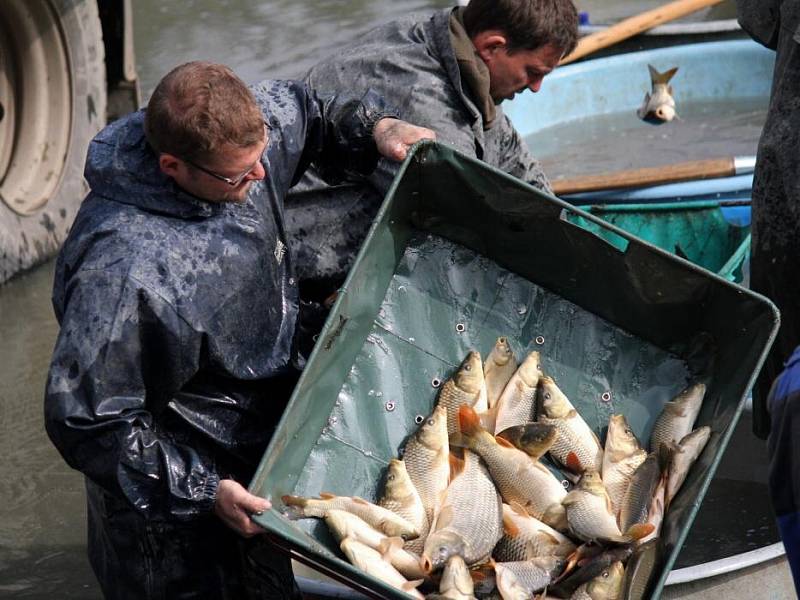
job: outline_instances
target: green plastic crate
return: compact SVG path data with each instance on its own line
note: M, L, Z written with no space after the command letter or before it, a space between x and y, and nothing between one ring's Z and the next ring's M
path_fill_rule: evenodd
M434 405L437 391L432 381L448 378L471 347L486 355L499 335L507 335L519 358L534 348L542 353L543 365L602 439L610 415L622 411L645 444L663 403L698 377L709 383L698 425L711 425L713 435L666 517L662 533L664 551L652 597L658 597L736 423L748 391L778 328L779 313L767 299L664 251L482 163L434 142L418 145L401 168L338 299L250 487L253 492L271 499L275 508L256 518L277 544L299 560L374 598L400 598L404 595L352 567L340 553L323 522L313 519L290 521L282 516L281 495L317 496L320 491L378 499L386 465ZM569 221L578 216L602 232L602 237Z

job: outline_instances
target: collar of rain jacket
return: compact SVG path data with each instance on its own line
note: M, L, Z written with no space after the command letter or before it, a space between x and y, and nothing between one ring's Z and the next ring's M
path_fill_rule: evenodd
M490 76L488 68L479 55L464 27L462 14L463 8L459 6L450 13L449 28L452 45L462 78L466 83L471 95L482 115L484 131L490 129L496 120L496 106L490 95Z
M109 200L135 206L147 211L187 219L209 217L221 210L223 205L202 200L182 190L172 179L161 172L156 155L147 142L144 133L144 110L140 110L116 121L101 131L90 143L84 175L93 193Z

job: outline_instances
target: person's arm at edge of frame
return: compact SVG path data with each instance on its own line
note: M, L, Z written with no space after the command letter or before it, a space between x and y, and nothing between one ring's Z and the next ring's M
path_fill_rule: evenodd
M743 30L757 42L773 50L777 48L780 26L780 11L781 3L785 0L736 0L738 21Z

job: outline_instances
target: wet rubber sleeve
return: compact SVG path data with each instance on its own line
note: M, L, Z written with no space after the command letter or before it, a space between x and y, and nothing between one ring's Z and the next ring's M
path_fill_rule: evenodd
M551 185L538 160L534 158L526 143L515 129L506 115L502 115L494 127L499 127L501 135L500 139L501 149L499 153L500 157L499 169L516 177L545 192L552 194Z
M197 370L202 337L185 324L171 306L132 278L88 269L73 278L67 291L67 301L46 387L45 422L48 435L71 467L79 470L114 496L127 500L136 510L150 518L187 519L209 512L213 507L219 478L212 462L192 448L172 439L159 429L158 422L169 410L169 400Z
M737 11L739 24L754 40L769 48L773 49L777 48L778 36L781 20L781 4L798 4L796 0L736 0Z
M340 183L346 179L361 178L373 172L380 157L373 136L373 128L382 118L399 118L399 112L391 106L375 91L368 89L360 98L342 94L330 95L315 92L303 84L297 83L303 86L306 96L307 132L301 166L313 164L326 182L333 184ZM305 169L301 167L298 171L298 179Z

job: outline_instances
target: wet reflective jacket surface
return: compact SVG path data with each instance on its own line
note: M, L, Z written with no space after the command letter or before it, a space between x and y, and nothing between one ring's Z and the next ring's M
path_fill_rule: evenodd
M113 497L152 521L184 521L210 513L219 479L233 475L246 485L291 391L294 370L301 365L294 338L298 309L298 293L283 220L283 197L293 182L313 160L326 167L321 171L331 179L349 172L369 173L377 159L370 129L380 116L393 112L370 91L358 102L334 98L320 99L301 83L268 81L252 88L270 129L269 142L262 157L267 179L253 184L245 203L212 204L188 195L161 173L143 134L143 112L135 113L105 128L90 145L85 175L91 188L58 259L53 294L54 309L61 325L46 388L45 415L47 432L68 463Z
M766 400L771 385L800 341L800 300L795 283L800 275L800 138L800 0L737 0L740 24L757 41L777 51L768 115L759 144L752 199L752 232L751 287L774 301L781 313L781 327L759 377L754 393L754 428L759 435L766 436L769 427Z
M305 79L314 89L358 93L372 87L399 109L403 120L433 129L439 140L549 192L549 185L541 167L499 106L494 126L485 131L482 115L462 82L450 36L449 21L452 8L433 13L412 16L386 24L360 37L358 41L310 70ZM310 170L287 198L287 226L293 240L299 276L305 280L339 281L344 278L399 167L382 159L366 184L329 187ZM339 226L344 215L348 226Z

